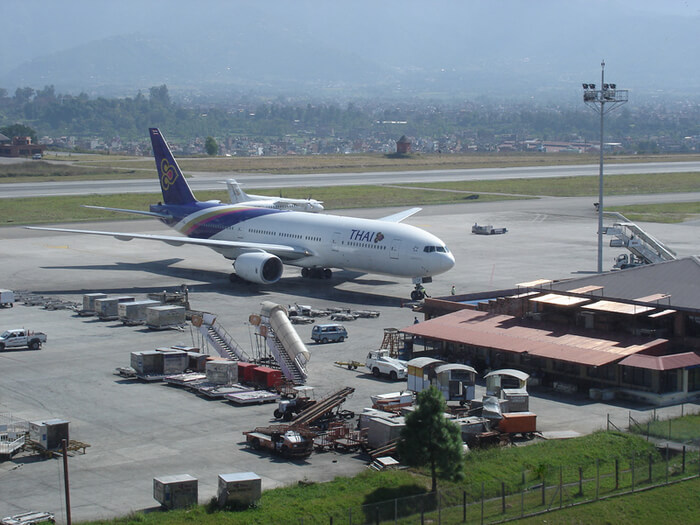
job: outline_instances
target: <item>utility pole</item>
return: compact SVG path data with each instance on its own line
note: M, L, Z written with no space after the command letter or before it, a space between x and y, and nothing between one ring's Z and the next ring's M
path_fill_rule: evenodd
M603 59L601 63L601 80L600 89L596 89L596 83L582 83L584 91L583 96L584 103L600 114L600 133L599 188L598 211L598 255L597 272L602 273L603 234L604 182L603 176L604 172L604 115L615 109L628 101L628 90L617 89L616 84L605 84L604 71L605 63Z

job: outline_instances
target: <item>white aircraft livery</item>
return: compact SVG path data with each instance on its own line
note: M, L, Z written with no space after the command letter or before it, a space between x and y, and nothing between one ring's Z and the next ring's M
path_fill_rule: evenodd
M38 227L26 227L31 229L110 236L126 241L136 239L159 241L178 246L186 244L205 246L232 260L236 277L250 282L266 284L277 282L281 278L284 264L302 267L302 277L330 278L332 268L410 278L416 286L410 297L415 300L423 299L424 293L421 283L431 281L433 276L450 270L456 264L453 255L439 238L423 230L399 222L421 210L414 208L379 219L368 219L265 208L241 204L223 204L218 201L201 202L196 199L158 128L150 128L150 134L164 203L150 205L150 211L97 207L103 209L155 217L185 236L174 236Z
M239 183L234 179L228 179L226 182L231 204L239 204L243 203L248 206L263 207L294 211L318 212L324 210L322 202L314 199L298 199L248 194L241 188Z

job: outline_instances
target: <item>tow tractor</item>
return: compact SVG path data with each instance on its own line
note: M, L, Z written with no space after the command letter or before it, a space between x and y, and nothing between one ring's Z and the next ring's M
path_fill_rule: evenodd
M294 388L295 394L292 399L281 399L273 414L275 418L284 420L285 421L291 421L295 416L316 403L316 399L314 397L314 389L310 386L298 386Z

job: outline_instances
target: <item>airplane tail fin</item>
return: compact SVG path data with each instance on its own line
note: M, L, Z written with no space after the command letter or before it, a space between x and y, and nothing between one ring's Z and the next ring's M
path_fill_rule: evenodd
M228 179L226 182L231 204L236 204L238 203L252 200L242 189L239 183L234 179Z
M149 130L162 193L165 204L171 204L182 205L197 202L170 149L158 128L150 128Z

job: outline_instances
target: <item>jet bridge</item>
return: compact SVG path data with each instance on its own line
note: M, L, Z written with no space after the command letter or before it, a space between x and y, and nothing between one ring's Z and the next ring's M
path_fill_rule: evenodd
M619 269L646 264L651 264L676 259L676 254L661 242L619 213L610 213L620 219L611 226L605 227L602 233L616 237L610 240L610 247L623 247L628 249L630 254L619 255L613 268Z

